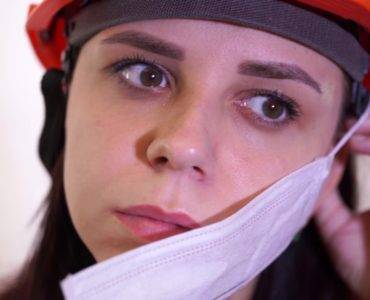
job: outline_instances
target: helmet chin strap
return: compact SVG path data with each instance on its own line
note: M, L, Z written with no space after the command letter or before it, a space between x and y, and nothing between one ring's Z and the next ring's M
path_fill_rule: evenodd
M72 81L73 74L77 61L81 48L76 46L68 45L68 46L64 54L62 69L64 73L62 81L62 89L67 98L68 97L68 93L71 81Z
M52 173L56 162L64 146L65 134L64 126L67 102L67 94L63 92L62 81L65 75L65 72L55 69L49 69L44 75L42 79L41 86L43 96L45 104L45 118L43 127L38 146L38 152L42 162L50 175Z
M65 130L64 126L70 86L78 56L80 51L80 47L69 47L64 55L63 64L63 70L53 69L47 70L42 79L41 88L45 105L45 118L43 127L39 142L38 148L39 156L48 173L51 174L59 156L64 147L65 137Z

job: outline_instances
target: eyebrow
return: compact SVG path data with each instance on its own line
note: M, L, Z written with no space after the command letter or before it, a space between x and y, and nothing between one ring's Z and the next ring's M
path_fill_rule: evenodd
M102 41L103 44L126 44L164 56L177 60L181 61L185 59L185 51L180 47L170 42L160 39L149 34L132 30L128 30L130 31L121 32L113 35L107 38Z
M248 75L258 77L283 80L286 79L292 80L303 83L311 87L320 94L322 94L321 85L311 77L308 73L298 66L294 64L290 64L277 62L249 61L247 61L240 64L238 68L238 73L242 75Z
M246 75L264 78L277 79L283 80L288 79L303 83L311 87L316 91L322 95L321 85L316 81L305 71L297 65L277 62L250 61L250 60L241 63L238 68L238 73L242 75ZM133 30L129 30L123 32L117 33L102 40L102 44L126 44L132 46L154 53L173 59L181 61L185 60L185 50L179 46L175 44L146 33Z

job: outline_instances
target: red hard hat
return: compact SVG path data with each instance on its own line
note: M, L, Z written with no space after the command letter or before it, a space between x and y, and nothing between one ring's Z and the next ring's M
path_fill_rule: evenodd
M62 55L67 45L67 41L64 32L66 21L62 14L57 14L65 7L76 2L81 2L81 0L44 0L40 5L30 5L26 29L35 51L40 61L46 69L54 68L61 69L62 61ZM368 51L370 51L370 0L295 0L295 1L324 11L329 12L342 18L356 22L361 29L360 40L361 45ZM364 84L370 91L370 68L364 80Z

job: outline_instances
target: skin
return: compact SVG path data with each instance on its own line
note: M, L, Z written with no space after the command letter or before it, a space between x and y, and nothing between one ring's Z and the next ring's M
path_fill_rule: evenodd
M68 208L74 225L81 238L98 262L146 244L148 241L136 236L121 224L112 212L113 208L144 204L157 205L168 211L180 211L186 213L203 226L219 221L231 215L274 182L318 157L327 154L336 140L336 131L343 94L343 73L333 62L314 51L294 42L269 33L225 23L200 20L182 20L173 19L134 22L113 27L98 33L83 46L69 91L66 122L66 136L64 170L64 183ZM123 57L136 55L154 60L163 68L172 74L168 86L151 89L135 90L122 83L122 73L110 74L106 68ZM278 90L298 103L302 115L277 128L255 120L263 114L241 106L242 99L251 105L252 100L267 101L249 94L252 89ZM282 80L241 75L236 72L240 61L251 60L296 64L320 84L322 93L303 83L288 79ZM127 45L119 44L102 45L102 41L113 34L127 30L144 32L183 47L186 59L179 61ZM232 296L233 300L250 297L257 279Z
M366 210L361 212L351 210L345 205L337 187L340 182L344 172L348 155L351 152L355 154L370 155L370 117L368 117L340 154L336 157L330 175L323 188L315 209L313 217L335 268L346 284L353 292L353 297L350 299L370 300L370 210ZM347 119L345 125L348 130L355 122L355 119Z

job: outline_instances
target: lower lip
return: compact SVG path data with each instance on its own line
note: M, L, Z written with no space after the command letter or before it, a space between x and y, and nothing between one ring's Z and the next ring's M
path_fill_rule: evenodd
M181 233L191 230L188 228L186 228L173 224L152 219L144 217L130 215L118 212L115 213L120 222L127 228L135 235L140 237L148 241L154 241L158 240Z

